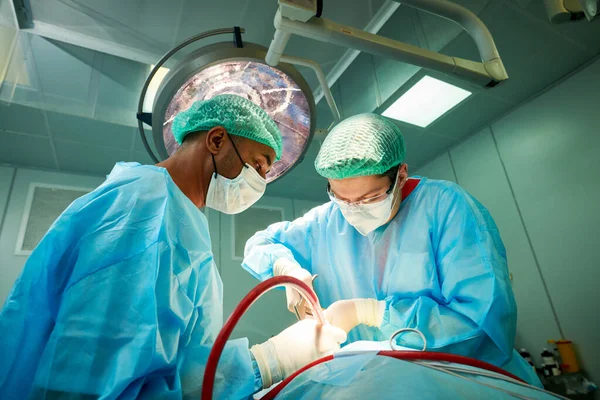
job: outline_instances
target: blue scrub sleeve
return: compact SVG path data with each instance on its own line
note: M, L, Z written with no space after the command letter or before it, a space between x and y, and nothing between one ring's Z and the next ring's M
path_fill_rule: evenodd
M95 271L68 285L61 296L56 321L48 342L40 360L31 394L32 398L51 398L57 395L72 398L95 398L99 395L117 396L124 399L143 398L198 398L207 359L213 342L222 323L221 284L211 256L204 254L190 254L176 244L158 241L128 258L105 266L96 266ZM254 393L255 377L246 338L228 342L219 364L215 388L216 398L246 398ZM186 286L179 282L190 282Z
M304 216L291 222L281 222L270 225L266 230L258 232L247 241L245 248L245 256L242 265L248 272L261 281L273 277L273 265L280 258L286 258L298 262L300 266L310 271L311 267L310 257L313 239L311 235L312 226L319 223L317 209L313 209Z
M416 328L426 335L428 348L478 358L500 366L511 359L516 331L516 305L508 274L506 255L497 227L486 209L461 189L445 191L437 203L438 210L433 215L437 220L432 222L432 235L439 282L431 282L441 287L442 298L434 298L427 292L405 294L399 293L386 299L387 305L381 330L388 337L398 329L405 327ZM398 343L409 347L420 348L423 341L415 334L406 333ZM415 253L410 255L414 260L415 265L421 265L424 255Z
M254 392L258 392L262 390L263 388L263 382L261 374L260 376L260 371L256 360L252 353L250 353L250 356L252 364L252 368L254 372Z

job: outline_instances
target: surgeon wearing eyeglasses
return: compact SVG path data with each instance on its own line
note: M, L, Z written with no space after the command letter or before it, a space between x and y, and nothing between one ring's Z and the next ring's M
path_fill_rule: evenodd
M256 234L247 242L243 267L260 280L279 275L295 276L311 286L313 275L318 274L314 287L330 323L348 332L348 342L363 340L384 341L400 328L416 328L426 336L428 349L476 358L504 368L539 386L539 381L529 366L513 348L516 334L517 311L508 271L506 252L494 220L482 205L457 184L420 177L409 177L403 138L398 126L380 115L362 114L347 119L334 127L325 139L315 162L316 171L328 180L327 191L331 201L313 209L296 221L276 223ZM398 344L420 349L424 343L418 334L404 334ZM286 294L290 311L299 299L298 294L290 289Z

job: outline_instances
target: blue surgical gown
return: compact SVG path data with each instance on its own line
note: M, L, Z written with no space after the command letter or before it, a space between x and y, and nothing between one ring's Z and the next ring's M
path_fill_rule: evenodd
M277 223L254 235L246 244L243 267L257 278L263 280L272 276L274 262L282 257L296 260L302 267L319 276L313 283L323 308L341 299L372 298L386 301L383 323L380 328L359 325L348 334L349 342L360 340L384 341L400 328L416 328L426 336L428 349L477 358L508 369L530 381L539 382L532 370L513 348L516 331L517 312L508 272L505 248L493 219L485 208L458 185L450 182L422 178L414 190L402 200L398 214L388 223L364 237L346 221L339 208L331 202L315 208L296 221ZM404 334L398 344L421 349L423 341L415 334Z
M144 398L179 399L188 397L199 398L205 366L211 347L222 325L222 283L214 263L206 218L176 186L165 169L131 163L118 163L101 187L73 202L56 221L28 259L0 314L0 399L86 398L121 399ZM220 361L216 384L217 398L244 398L255 392L256 378L246 338L228 342Z

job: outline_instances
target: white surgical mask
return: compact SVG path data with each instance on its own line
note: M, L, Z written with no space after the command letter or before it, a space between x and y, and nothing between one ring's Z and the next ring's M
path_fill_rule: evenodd
M353 205L349 207L345 206L339 206L344 217L361 235L365 236L386 223L390 218L394 201L394 194L393 192L384 200L376 203L368 204L363 204Z
M228 214L235 214L243 212L250 207L263 196L266 189L267 182L256 170L246 163L237 178L229 179L214 172L209 186L206 201L206 206L215 210Z
M213 155L213 165L215 170L212 177L208 190L205 204L208 207L226 214L237 214L246 210L259 200L263 195L266 189L267 181L257 171L248 164L243 161L233 140L231 142L235 152L243 165L244 165L240 173L236 178L230 179L218 174L215 160Z
M347 222L353 226L361 235L365 236L388 222L391 216L392 210L394 206L395 194L395 190L398 186L395 183L386 194L389 193L387 197L383 200L375 202L368 202L364 200L358 203L348 203L342 200L337 199L333 193L328 189L329 196L332 201L337 204ZM401 187L404 181L397 184ZM398 181L398 174L394 180Z

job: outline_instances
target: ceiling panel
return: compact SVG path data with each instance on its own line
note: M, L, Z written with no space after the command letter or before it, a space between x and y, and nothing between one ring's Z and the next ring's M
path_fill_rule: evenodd
M199 0L184 0L184 12L182 13L178 22L177 41L181 41L193 35L206 31L219 28L229 28L240 22L239 17L245 5L245 0L227 0L221 1ZM268 10L272 8L273 12L270 21L271 27L274 15L277 8L277 4L268 0L247 0L249 2L248 9L257 9L262 10L262 15L259 15L257 20L245 20L242 26L249 32L255 24L259 27L266 25ZM260 44L264 44L264 37L262 39ZM227 9L227 13L222 11Z
M0 131L0 163L5 163L23 166L29 166L47 169L57 169L51 149L51 143L49 138L40 137L29 135L12 133Z
M600 23L597 18L596 20L589 22L586 20L573 23L568 23L556 26L557 29L561 32L563 36L572 40L574 44L582 46L588 51L594 54L600 53Z
M379 106L380 97L378 85L376 85L375 72L372 58L369 54L361 53L340 78L340 87L341 99L343 106L343 113L345 118L358 114L371 111Z
M9 104L4 102L0 102L0 130L25 133L42 136L48 136L45 117L43 111L39 109L24 106L14 103Z
M134 128L121 125L113 124L97 120L73 116L52 112L47 112L49 126L53 139L72 141L88 145L94 145L119 149L124 149L131 150L133 143Z
M406 149L406 155L405 159L411 169L413 170L417 169L435 156L456 143L457 142L449 138L429 133L419 128L410 126L407 124L397 122L403 135Z
M71 29L75 32L92 36L107 40L111 38L109 27L100 28L94 18L83 13L58 0L30 0L29 3L34 21L39 21L49 24L63 27L67 29Z
M494 39L507 70L513 65L518 64L520 60L528 58L557 35L556 31L540 20L520 11L518 7L512 6L509 2L501 1L495 1L479 15L490 31Z
M16 29L16 24L13 16L12 5L10 0L0 0L0 24L6 26L10 26Z
M267 47L274 33L274 26L273 22L275 14L277 10L277 3L269 0L249 0L239 2L240 4L230 8L236 11L229 15L222 15L221 27L233 26L237 25L245 28L246 32L243 37L247 41L260 44ZM214 11L216 15L219 14L218 5Z
M177 0L166 2L159 2L151 0L138 0L134 2L124 2L120 0L104 0L100 2L93 0L58 0L90 16L103 25L119 29L142 44L153 42L155 46L166 47L171 45L176 36L178 24L176 23L183 10L183 0Z
M593 56L573 46L572 43L561 37L556 37L543 46L529 59L523 60L520 67L509 71L510 78L508 82L494 89L490 94L505 99L510 99L516 102L521 102L530 98L546 88L561 78L570 73L583 64L593 58Z
M8 82L4 82L0 87L0 101L13 105L17 104L41 110L45 108L40 92L35 89L24 86L14 85Z
M116 162L123 161L128 161L130 157L130 150L120 150L72 142L58 140L54 140L58 162L61 170L103 176L109 174Z
M545 11L544 2L536 0L509 0L514 4L522 9L530 15L557 32L559 32L567 38L573 41L574 44L582 47L589 52L596 53L600 52L600 22L597 20L590 22L586 20L575 21L559 24L551 24Z
M456 140L459 140L472 133L499 115L502 115L514 106L513 104L502 100L487 96L481 92L473 95L465 101L428 127L427 131L434 132L439 135Z
M12 12L12 2L7 0L0 0L0 55L10 54L11 52L18 34L18 28ZM9 57L0 57L0 85L4 80L10 61Z
M379 88L382 102L384 102L415 74L421 68L384 57L376 56L372 56ZM426 47L426 43L421 43L418 38L415 24L418 20L417 11L409 7L403 6L396 11L380 31L379 34L390 39L398 40L417 47Z
M138 20L137 16L142 15L147 11L153 12L154 18L141 20L140 25L144 25L144 21L153 20L160 17L161 11L164 16L169 15L164 10L156 11L156 5L146 10L140 2L118 2L118 6L109 11L102 8L106 2L91 2L87 0L28 0L31 7L34 23L41 22L48 28L52 29L52 25L68 31L75 35L90 38L96 38L109 43L113 41L122 45L159 54L166 52L170 46L164 43L162 38L155 38L139 31L132 27ZM128 15L133 12L136 16L123 22L119 18L113 18L105 14L108 11L112 15ZM171 26L177 23L163 18L163 26ZM173 3L176 8L177 1L162 2L163 7ZM158 34L164 32L164 28L158 30Z
M131 110L136 110L138 103L142 87L150 71L150 66L143 64L108 55L102 55L102 60L101 73L98 90L98 95L96 100L97 104L112 108Z
M31 39L31 46L34 56L35 65L42 93L87 102L90 94L90 85L96 52L79 47L66 45L33 35Z

